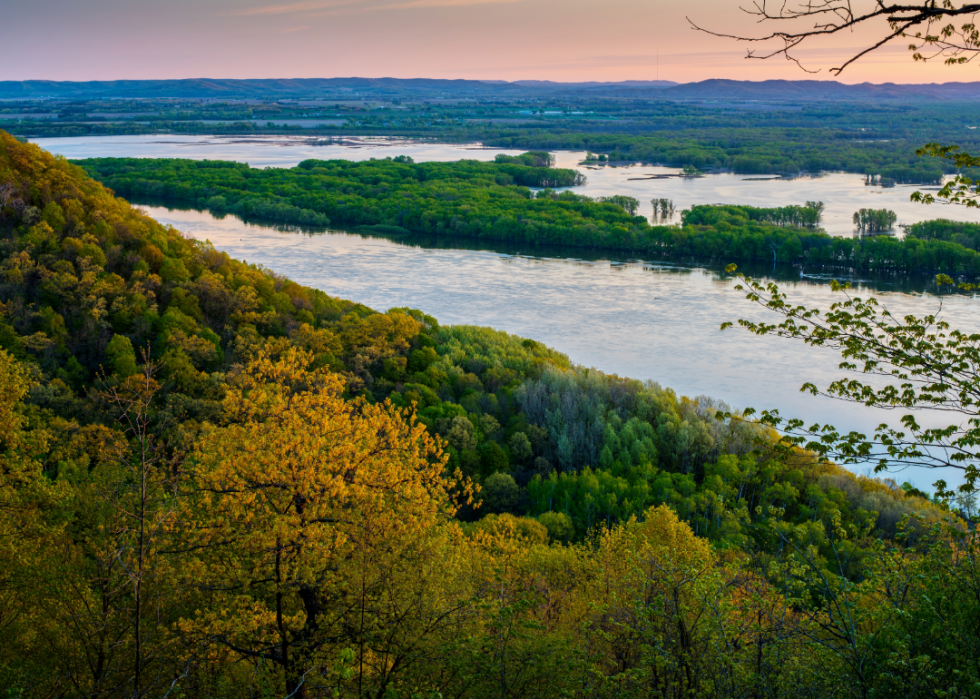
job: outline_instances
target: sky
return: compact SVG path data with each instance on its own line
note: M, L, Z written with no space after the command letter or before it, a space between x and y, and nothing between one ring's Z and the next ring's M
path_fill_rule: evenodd
M836 79L826 71L845 54L865 45L871 34L848 34L798 54L810 68L824 70L811 76L783 59L745 60L745 46L693 30L686 17L717 32L752 32L752 22L739 8L742 0L0 0L0 80L94 80L189 78L411 77L466 79L582 81L663 80L690 82L712 78L751 80L780 79ZM846 83L877 82L923 83L980 80L980 64L955 67L915 63L903 46L879 52L846 71L839 79Z

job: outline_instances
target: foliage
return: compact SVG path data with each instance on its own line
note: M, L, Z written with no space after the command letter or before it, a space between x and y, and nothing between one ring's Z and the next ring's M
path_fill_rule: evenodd
M952 162L956 169L956 176L946 181L936 196L915 192L912 196L912 200L927 204L934 203L938 199L972 208L980 207L978 196L980 192L980 182L969 176L980 164L980 158L961 150L960 146L954 145L948 145L944 146L937 143L930 143L916 152L921 155L926 155Z
M800 419L783 420L776 410L763 412L761 421L786 432L785 441L825 456L842 459L846 463L872 463L878 471L895 462L931 467L952 467L963 471L967 491L975 488L978 477L976 444L980 443L980 388L976 379L980 358L980 336L953 329L938 315L896 317L874 299L851 296L848 285L834 284L834 291L844 295L825 312L792 304L773 282L766 285L740 274L738 290L745 291L747 299L784 317L778 325L739 319L739 324L755 334L799 339L809 345L834 349L842 354L841 370L885 378L888 383L844 377L825 389L806 383L801 390L874 407L909 410L901 419L901 426L880 425L872 438L855 432L842 433L831 425L806 426ZM962 416L965 422L938 427L922 426L914 413L929 410L947 412ZM950 289L954 280L941 276L937 282ZM947 492L945 481L936 483L940 491Z
M952 221L944 219L938 219L909 225L905 229L905 236L926 240L939 240L952 242L973 250L980 250L980 224Z
M281 664L289 695L324 679L309 677L323 648L359 620L364 633L364 607L385 603L384 579L407 572L401 567L431 553L431 533L442 517L453 514L448 491L453 485L444 474L444 459L423 426L406 419L392 407L342 399L343 379L323 368L310 371L315 355L290 347L280 358L262 350L235 378L224 399L226 426L204 430L189 459L192 490L184 516L189 548L197 553L184 571L189 583L204 590L210 608L184 627L221 643L245 659L259 659ZM391 634L392 627L377 629Z
M904 183L941 184L943 174L955 172L951 163L921 160L915 150L923 142L964 138L964 126L972 124L974 106L969 99L894 99L885 85L880 99L847 101L807 100L805 95L762 104L738 100L720 102L669 99L670 90L645 90L622 86L613 91L591 89L531 90L539 110L529 110L525 98L501 95L489 101L392 99L399 91L391 84L377 85L379 99L393 100L382 109L342 99L330 107L302 102L194 100L141 99L72 101L54 119L43 117L53 109L35 101L7 102L0 109L0 126L13 133L35 137L160 133L175 134L328 136L313 143L337 143L354 134L419 137L453 143L476 143L507 149L593 151L591 163L638 162L705 170L720 169L749 174L788 174L844 171ZM977 140L967 134L963 145L974 148ZM135 114L133 119L118 119L119 111Z
M852 270L868 272L941 273L974 277L980 274L980 257L975 249L963 246L962 242L935 237L910 236L904 239L874 234L852 238L834 237L818 230L775 227L762 222L765 218L783 215L784 209L760 209L744 206L717 206L697 205L682 214L684 224L683 228L651 227L649 248L665 251L669 255L728 261L763 261L799 264L809 269ZM819 207L786 207L818 213Z
M473 162L409 164L392 161L306 161L295 169L257 169L235 163L204 161L136 159L99 159L81 162L90 174L129 197L155 197L188 202L219 214L232 211L244 217L259 216L268 202L298 214L290 222L303 223L315 216L383 233L387 230L474 237L484 239L616 249L650 256L709 260L781 262L814 268L855 270L863 272L967 275L980 276L980 253L954 242L930 239L899 240L874 235L855 239L833 237L815 228L821 218L822 202L775 208L698 205L683 213L681 226L653 225L636 214L637 200L619 196L596 200L568 191L557 192L547 187L533 195L524 185L540 186L557 179L571 185L574 172L536 166ZM882 232L868 223L868 233Z
M151 220L64 161L0 135L0 179L11 191L0 213L0 619L0 690L12 696L87 698L313 696L354 697L767 697L880 696L932 696L934 687L965 697L976 688L976 541L946 509L899 485L855 476L809 452L780 450L775 434L707 399L681 399L665 388L572 366L568 358L536 342L485 328L443 326L420 311L401 308L379 314L236 261ZM854 609L859 622L841 644L836 609Z
M597 201L604 203L610 203L620 207L631 216L636 216L639 206L639 201L635 198L622 195L613 195L615 196L603 197L598 198Z
M862 233L872 235L885 232L892 229L897 219L895 212L885 209L869 209L863 208L853 214L853 222L857 230Z
M189 201L218 213L234 213L243 217L264 218L302 225L325 226L332 221L353 225L393 224L412 231L466 234L489 214L492 220L502 219L496 228L505 232L526 217L565 227L584 217L610 222L629 221L614 208L581 203L577 206L555 205L533 198L528 187L566 187L582 183L581 175L573 171L549 168L539 153L487 163L476 161L410 163L400 159L369 160L364 162L307 160L290 169L259 169L236 163L213 161L118 159L97 159L82 162L90 172L124 194Z
M886 115L884 110L873 115L857 105L805 105L800 116L790 112L753 114L748 110L685 114L685 106L659 107L651 119L639 121L626 133L621 129L597 128L582 123L559 128L550 124L533 130L501 129L479 136L485 144L503 148L555 149L598 152L595 162L647 163L698 170L722 169L745 174L815 174L826 171L842 171L883 176L901 183L941 184L944 172L952 172L952 167L927 163L915 157L917 144L936 137L936 116L927 127L924 118L920 126L891 120L909 119L910 113ZM847 122L842 128L826 128L826 122L837 118ZM875 138L888 139L888 143L870 143L868 130L877 134ZM748 122L739 127L731 127L731 120ZM916 122L926 114L915 114ZM916 141L914 133L924 134Z

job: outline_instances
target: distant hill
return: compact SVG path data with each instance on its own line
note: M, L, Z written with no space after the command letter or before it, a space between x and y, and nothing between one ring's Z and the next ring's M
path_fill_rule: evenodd
M0 81L0 98L62 98L152 98L251 99L317 97L341 97L356 94L366 96L379 96L422 95L429 97L490 94L506 90L510 84L494 85L475 80L400 79L390 78L259 79L200 79L175 80L133 80L81 82L29 81Z
M38 81L0 81L0 99L180 98L185 99L343 99L360 98L373 99L414 98L418 99L510 97L536 95L567 96L586 94L610 97L684 100L837 101L896 100L918 101L931 100L980 100L980 82L906 85L888 83L848 85L832 81L802 80L798 81L778 80L755 82L715 79L685 84L663 81L580 82L572 83L532 80L514 81L372 78L278 79L237 80L233 79L135 80L78 82Z
M581 82L567 83L538 80L521 80L510 83L500 81L504 84L518 85L526 87L537 87L551 89L559 89L563 90L577 88L587 89L592 88L649 88L660 89L678 86L677 82L654 80L650 81L634 80L614 82Z
M562 93L597 90L660 89L679 85L670 81L639 81L566 83L530 80L513 82L501 81L376 78L324 78L320 79L246 79L121 80L117 81L66 82L32 80L0 82L0 99L176 98L207 99L262 99L366 97L371 98L414 97L421 98L505 96L545 91Z
M700 82L678 85L657 91L658 95L670 99L726 100L832 100L836 101L871 100L980 100L980 82L932 84L878 84L866 83L851 85L830 81L804 80L797 81L773 80L756 82L712 79Z

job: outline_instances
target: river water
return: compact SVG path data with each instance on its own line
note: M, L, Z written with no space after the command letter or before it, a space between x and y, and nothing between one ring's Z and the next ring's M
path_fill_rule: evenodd
M854 230L852 215L860 208L886 208L897 212L899 225L937 218L975 222L977 213L962 207L938 204L926 207L909 201L913 191L936 191L938 187L903 185L887 188L865 185L862 175L833 173L814 178L781 179L763 175L710 174L699 178L641 179L653 175L677 175L679 169L647 166L581 167L585 152L559 151L555 154L558 167L576 168L588 178L586 184L573 190L590 196L631 195L641 202L640 213L652 217L651 198L666 198L674 201L678 213L694 204L744 204L763 207L800 205L808 201L823 201L826 205L821 226L831 235L851 235ZM491 160L499 153L516 154L522 151L482 148L477 144L449 145L383 138L345 138L346 145L311 145L310 137L221 137L150 135L142 136L84 137L35 139L43 148L71 159L95 157L171 157L244 161L255 167L291 167L308 158L358 160L409 155L417 161L454 161L462 158Z
M720 270L624 259L606 259L574 250L547 251L451 240L385 239L342 232L298 232L245 223L233 217L218 219L205 212L148 206L149 215L196 238L207 239L232 256L266 266L301 283L382 310L403 305L418 308L446 323L489 326L538 340L569 355L574 362L624 376L653 380L686 396L708 395L734 407L779 408L782 414L869 433L881 422L895 423L901 415L801 394L798 389L805 381L824 386L840 376L838 355L785 340L757 337L739 329L720 331L720 323L745 318L774 320L733 289L733 281ZM267 140L142 137L55 139L40 142L43 147L72 158L106 156L185 157L239 160L262 166L287 166L309 157L350 159L407 153L418 160L491 159L498 151L429 144L367 145L357 148L307 146L288 139ZM681 195L708 192L719 201L773 205L822 198L830 208L837 205L826 193L838 190L845 201L880 207L900 189L869 191L857 176L835 175L812 180L758 182L723 175L691 181L628 182L629 168L588 172L587 194L624 193L639 197L639 186L657 185L659 194L683 202ZM940 300L910 282L855 279L856 294L874 293L895 314L934 312ZM831 292L827 278L792 276L779 280L792 302L825 309L840 296ZM959 296L945 299L941 314L955 329L980 332L979 298ZM957 483L957 475L910 469L895 475L926 489L940 476ZM577 159L576 154L558 153L559 165Z

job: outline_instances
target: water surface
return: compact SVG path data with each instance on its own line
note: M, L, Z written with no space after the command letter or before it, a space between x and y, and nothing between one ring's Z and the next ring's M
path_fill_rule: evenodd
M822 226L831 235L852 235L854 228L851 217L860 208L886 208L897 212L899 225L942 217L962 221L978 221L977 211L938 203L928 207L908 201L915 190L936 191L937 187L902 185L890 188L865 185L862 174L831 173L817 178L777 179L764 175L711 174L695 179L640 179L648 176L678 174L678 169L635 165L626 167L592 167L580 165L586 153L573 151L555 151L558 166L579 169L588 179L587 184L573 191L591 196L630 195L641 201L641 214L652 216L651 198L672 198L679 212L695 204L741 204L768 207L802 204L808 200L825 202ZM515 154L522 151L484 148L477 144L441 144L404 139L344 137L345 145L312 145L314 138L291 136L224 137L151 135L143 136L79 137L35 139L43 148L72 159L95 157L170 157L244 161L255 167L291 167L308 158L360 160L409 155L417 161L452 161L462 159L492 160L498 153Z
M544 257L539 250L434 248L341 232L309 234L247 224L231 216L219 220L204 212L149 207L148 214L196 238L207 239L236 258L266 266L301 283L382 310L402 306L417 307L445 324L469 324L489 326L539 340L569 355L574 362L624 376L655 381L686 396L708 395L736 407L779 408L785 415L869 432L881 422L894 420L898 415L798 393L803 382L825 385L840 376L838 355L785 340L757 337L739 329L719 330L720 323L745 318L774 320L765 311L748 303L723 271L638 261ZM895 312L924 314L936 310L939 300L907 283L855 281L857 294L873 293ZM793 302L826 309L836 298L825 279L781 281ZM942 316L963 330L980 331L978 300L964 296L945 299ZM908 471L902 475L924 488L936 481L937 474Z
M297 281L380 310L401 306L418 307L446 324L486 325L539 340L569 355L574 362L624 376L653 380L686 396L708 395L736 407L777 408L785 415L869 433L881 422L897 422L898 414L800 394L804 381L824 386L841 375L836 354L784 340L757 337L737 329L720 332L720 323L741 318L774 319L745 300L722 270L624 259L608 259L589 251L530 248L446 238L390 240L340 232L304 233L245 223L231 216L220 220L199 211L149 207L150 215L199 239L208 239L234 257L266 266ZM892 208L904 224L941 216L961 220L976 220L976 213L960 207L924 207L907 202L913 187L865 187L862 176L837 173L811 179L769 180L723 173L698 179L640 180L645 175L677 171L643 166L591 169L578 165L584 153L557 152L558 166L580 168L590 181L577 191L594 196L629 194L645 203L654 197L672 198L679 209L698 203L739 203L771 207L821 199L826 205L824 228L837 235L851 234L850 217L857 208ZM275 137L126 136L38 139L41 146L70 158L103 157L174 157L235 160L261 167L290 167L307 158L360 160L407 154L419 161L490 160L502 150L386 139L348 139L348 145L314 146L307 138ZM893 312L923 314L935 311L939 302L921 281L902 279L853 280L858 294L875 293ZM780 280L793 302L825 309L835 300L826 277L799 278L794 270ZM944 300L942 316L964 331L980 331L977 298L956 297ZM956 474L908 470L898 476L926 489L940 476L957 483Z

